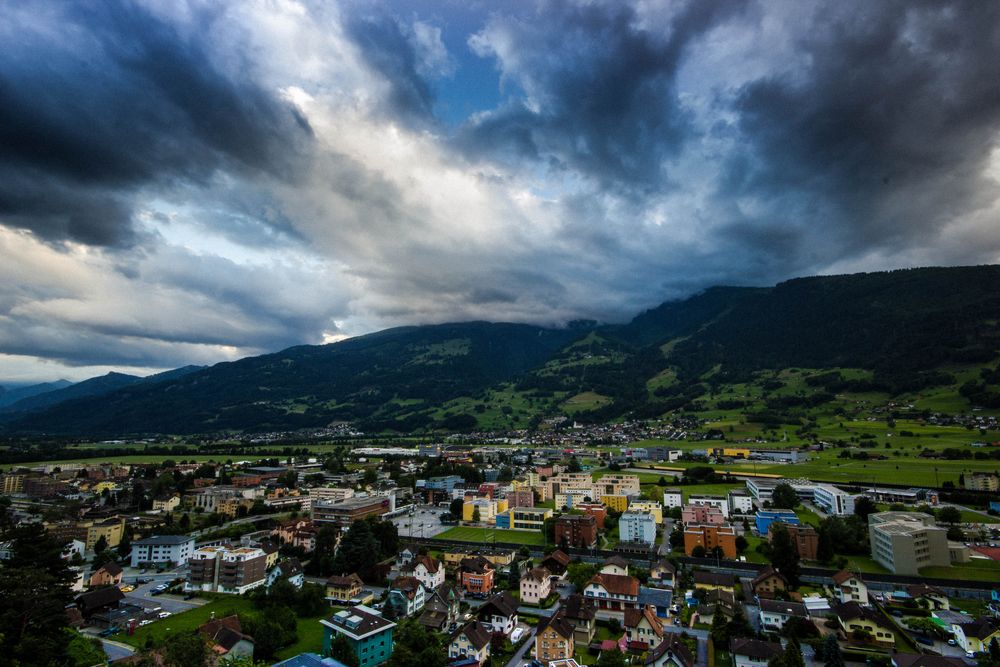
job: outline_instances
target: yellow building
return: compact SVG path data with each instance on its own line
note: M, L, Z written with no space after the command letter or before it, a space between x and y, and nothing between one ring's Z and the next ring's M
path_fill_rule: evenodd
M175 510L180 504L181 498L176 495L166 499L153 499L152 508L155 511L159 510L160 511L169 512Z
M629 504L628 508L630 511L647 512L653 515L656 523L658 525L663 523L663 516L662 505L660 502L649 500L638 500Z
M602 495L599 500L610 510L620 513L625 512L629 506L628 497L624 495ZM662 519L662 511L661 513L661 521Z
M748 459L751 453L749 448L724 447L720 449L716 448L715 453L725 457L736 458L741 458Z
M24 485L25 475L19 474L6 474L2 476L2 494L7 495L22 493Z
M441 556L447 566L453 567L458 565L462 559L474 556L481 556L492 563L495 567L502 568L508 566L513 562L515 555L515 551L499 549L494 551L495 550L481 550L474 552L461 551L447 552L443 552Z
M535 655L544 665L556 660L565 660L573 657L575 649L574 627L565 617L562 611L547 619L542 619L538 624L538 628L535 639Z
M994 492L1000 491L1000 479L996 474L987 472L974 472L964 474L964 485L966 489L979 491Z
M326 583L326 596L329 600L342 603L346 603L360 596L363 589L363 583L357 574L352 574L344 576L331 576Z
M470 522L474 521L474 514L478 508L478 521L485 523L494 523L497 512L506 510L506 500L502 501L505 505L504 510L498 510L498 505L497 501L481 498L463 502L463 521Z
M553 509L547 508L526 508L520 507L509 510L511 517L511 528L516 529L528 529L541 530L544 526L544 521L554 515Z
M117 517L95 523L87 527L87 535L85 543L87 550L92 550L103 535L109 548L118 546L122 538L124 532L125 524L124 518Z
M101 481L92 487L91 491L96 494L100 494L106 490L110 492L118 490L119 488L117 484L113 482L107 481Z

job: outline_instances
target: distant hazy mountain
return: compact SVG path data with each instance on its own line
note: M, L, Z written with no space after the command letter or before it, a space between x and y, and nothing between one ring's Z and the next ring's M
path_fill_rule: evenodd
M173 379L201 369L199 366L186 366L181 368L143 377L113 372L73 384L68 382L64 385L45 392L22 398L1 408L3 412L16 413L35 412L72 400L105 395L119 389L135 384L152 383Z
M47 393L63 389L72 385L73 383L67 380L59 380L54 382L44 383L21 387L0 387L0 408L13 404L21 400Z
M96 397L79 397L9 422L8 431L106 435L288 429L322 426L337 420L353 421L369 432L418 432L468 429L502 422L521 427L542 417L563 413L591 421L625 416L654 417L685 406L718 386L747 381L768 368L865 369L864 391L899 393L958 381L942 369L992 364L1000 350L1000 266L922 269L797 279L768 288L720 287L646 311L624 326L585 324L557 330L525 325L480 322L399 328L323 346L303 346L182 374L132 383ZM962 394L989 397L995 390L984 384Z

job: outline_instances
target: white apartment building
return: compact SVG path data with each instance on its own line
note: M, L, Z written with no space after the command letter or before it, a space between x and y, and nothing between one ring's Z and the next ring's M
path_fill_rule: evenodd
M666 509L670 509L675 507L679 507L683 506L682 493L680 489L669 488L664 490L663 495L663 507Z
M636 512L629 510L622 514L619 520L619 534L621 542L639 542L652 545L656 540L656 521L654 515L650 512Z
M141 567L145 564L170 563L177 564L186 562L191 556L194 550L195 539L187 535L164 535L160 536L152 536L132 543L130 566L134 568Z
M813 500L817 507L828 514L840 515L841 516L854 514L855 495L841 490L831 485L819 484L814 487L814 495Z

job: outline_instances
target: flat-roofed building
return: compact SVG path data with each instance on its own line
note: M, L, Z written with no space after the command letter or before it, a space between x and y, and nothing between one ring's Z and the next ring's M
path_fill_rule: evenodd
M918 575L920 568L931 566L947 566L951 564L946 530L934 526L934 517L918 512L883 512L868 515L869 533L872 558L895 574Z
M684 550L687 555L692 555L696 548L702 546L707 554L711 554L716 547L720 548L724 556L728 558L736 558L737 552L735 541L736 536L734 528L729 525L720 525L693 524L684 527Z
M840 516L853 514L856 495L842 490L832 485L821 484L815 486L813 501L817 507L826 513Z
M353 489L346 487L317 487L308 490L308 494L314 503L319 500L330 502L340 502L348 499L354 497L355 493Z
M599 494L604 495L641 495L640 479L635 475L611 474L602 477L594 482L594 486Z
M724 496L711 495L691 494L688 498L688 505L697 505L717 507L722 512L724 517L729 517L729 506L727 498Z
M327 523L337 525L341 527L348 527L355 521L367 518L372 516L379 517L390 511L392 501L390 497L377 496L349 498L341 502L317 501L312 504L312 518L315 523L322 524Z
M683 495L681 489L671 488L663 490L663 508L670 509L677 507L681 507L683 504Z
M997 474L989 472L972 472L964 474L964 485L966 489L979 491L994 492L1000 491L1000 478Z
M681 519L683 524L710 524L719 525L726 523L725 516L721 510L716 506L702 505L689 505L682 508L682 515Z
M136 568L147 565L164 563L179 564L186 562L194 552L195 538L187 535L158 535L132 542L131 559L131 567Z
M651 545L656 542L656 522L653 513L642 511L635 511L631 509L622 514L619 520L619 536L621 542L641 543Z
M266 584L266 554L260 548L250 547L232 547L227 545L202 547L194 551L188 561L189 569L189 576L184 590L240 594Z

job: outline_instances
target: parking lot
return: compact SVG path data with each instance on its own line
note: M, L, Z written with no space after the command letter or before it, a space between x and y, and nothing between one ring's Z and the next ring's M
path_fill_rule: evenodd
M393 523L397 526L400 538L404 540L409 537L432 537L452 527L441 523L440 516L447 513L447 509L429 505L416 505L411 514L406 514L392 518Z
M137 585L134 591L126 593L126 600L131 603L147 609L158 607L164 612L179 613L207 603L202 599L183 600L184 596L172 595L153 595L152 590L161 584L166 583L178 578L183 578L187 575L186 567L182 566L160 573L150 570L144 573L132 568L126 568L123 577L123 582L134 586L137 579L150 580L148 583Z

